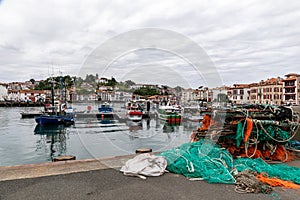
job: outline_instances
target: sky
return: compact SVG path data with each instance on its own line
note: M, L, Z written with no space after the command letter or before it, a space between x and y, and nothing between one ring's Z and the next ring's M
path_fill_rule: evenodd
M201 85L213 85L213 83L230 86L236 83L251 83L273 77L282 77L289 73L300 73L300 28L299 24L300 14L300 2L293 0L249 0L245 1L235 0L202 0L184 1L176 0L154 1L142 0L138 1L124 0L113 1L109 0L90 0L86 1L74 0L23 0L0 0L0 82L25 81L33 78L37 80L44 79L52 75L65 75L84 76L84 73L95 73L109 78L113 76L118 81L132 80L137 83L161 84L196 88ZM138 45L140 41L148 40L152 36L145 49ZM188 54L193 52L193 57L202 63L199 68ZM126 37L136 30L144 30L133 37ZM163 31L164 35L156 34L157 29ZM185 41L192 45L182 45L180 41ZM196 52L194 42L201 50ZM105 63L99 61L108 58ZM88 64L92 59L93 65ZM127 41L120 42L120 38Z

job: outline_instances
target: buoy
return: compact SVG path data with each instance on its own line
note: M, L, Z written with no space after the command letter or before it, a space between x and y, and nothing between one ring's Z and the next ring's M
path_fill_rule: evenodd
M152 149L150 148L138 148L140 149L136 149L136 154L141 153L148 153L152 152Z
M70 160L76 160L76 156L70 155L66 155L64 156L60 156L53 158L53 162L65 161Z

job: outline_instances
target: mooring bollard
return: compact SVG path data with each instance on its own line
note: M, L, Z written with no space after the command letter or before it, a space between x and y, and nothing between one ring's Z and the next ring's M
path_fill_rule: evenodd
M53 161L54 162L65 161L72 160L76 160L76 156L70 155L66 155L64 156L60 156L53 158L52 162Z
M136 149L136 154L143 153L148 153L152 152L152 149L150 148L138 148L140 149Z

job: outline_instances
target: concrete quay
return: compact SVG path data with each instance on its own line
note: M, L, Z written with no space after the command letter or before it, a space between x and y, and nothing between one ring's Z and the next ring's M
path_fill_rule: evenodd
M275 188L275 192L271 195L261 194L239 194L234 191L234 185L216 184L210 184L203 181L191 181L180 175L171 173L167 173L159 177L149 177L145 180L135 177L124 176L119 170L125 163L129 159L136 155L129 155L98 159L78 160L14 166L4 166L0 167L0 200L13 200L24 199L29 200L34 199L75 199L130 199L132 200L151 199L213 199L250 200L255 199L260 200L267 199L298 200L300 195L300 191L280 188ZM300 167L300 159L286 164L293 166Z

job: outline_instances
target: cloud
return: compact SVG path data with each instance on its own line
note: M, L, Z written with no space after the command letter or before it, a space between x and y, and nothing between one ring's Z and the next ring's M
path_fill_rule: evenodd
M59 70L66 74L76 75L91 52L107 40L120 34L135 29L153 27L175 31L188 37L205 49L208 55L214 63L225 85L241 82L254 82L274 76L282 76L290 72L299 73L300 29L298 20L300 16L300 3L291 0L263 1L256 0L244 1L233 0L227 1L216 0L210 1L172 1L154 2L145 0L141 1L107 1L109 0L83 2L78 0L63 1L55 0L43 1L33 0L27 1L5 0L0 2L0 30L1 34L0 43L0 65L1 69L0 82L17 81L27 80L31 78L46 78L53 67L57 75ZM148 67L154 81L162 82L180 75L186 81L188 76L196 84L188 84L194 86L202 84L205 79L189 69L189 64L177 56L157 51L144 51L142 52L133 52L116 61L113 66L119 70L119 74L133 73L132 69L141 68L144 72ZM163 67L175 74L167 79L157 75ZM133 77L135 82L143 82L141 70ZM160 66L159 70L152 70L156 66ZM110 74L117 74L116 70L112 70ZM117 68L118 64L127 67ZM178 80L178 84L183 82Z

